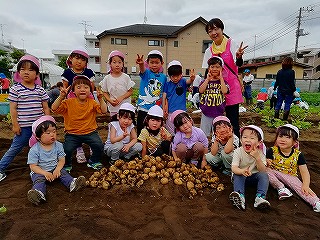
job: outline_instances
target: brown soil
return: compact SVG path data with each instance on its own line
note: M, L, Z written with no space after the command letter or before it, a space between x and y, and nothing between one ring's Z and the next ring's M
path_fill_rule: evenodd
M203 195L190 200L188 192L183 187L175 185L171 182L166 185L162 185L156 180L149 180L140 188L124 188L116 185L109 190L104 190L96 188L86 188L74 193L70 193L58 182L48 183L47 202L39 206L32 205L26 198L26 193L31 187L31 181L29 175L29 169L26 163L28 149L26 147L15 159L7 170L8 177L0 183L0 207L4 204L8 211L4 214L0 214L0 239L147 239L291 239L320 239L320 214L312 211L311 207L296 195L285 201L279 201L275 189L269 189L268 198L271 204L271 209L264 211L259 211L253 208L254 190L248 188L247 197L247 211L241 211L233 207L227 197L233 189L229 178L218 172L219 177L225 185L225 191L206 190ZM301 149L306 156L311 177L311 188L320 195L320 161L319 145L320 133L319 129L313 129L301 133ZM10 146L13 135L8 124L0 122L0 155L2 156ZM94 171L83 164L74 163L73 176L83 175L89 178ZM262 126L259 117L251 113L241 114L241 123L246 124L253 123ZM104 117L99 117L99 132L104 142L107 136L106 123L108 119ZM266 137L266 145L271 147L275 130L263 127ZM59 140L63 141L63 124L58 123ZM195 122L199 122L199 116L194 116Z

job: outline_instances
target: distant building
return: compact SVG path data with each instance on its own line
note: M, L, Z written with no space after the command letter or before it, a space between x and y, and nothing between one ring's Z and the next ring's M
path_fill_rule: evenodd
M183 75L189 75L191 69L195 69L195 72L203 72L205 71L201 68L204 52L212 41L208 36L205 30L205 26L208 22L204 18L200 17L183 26L154 25L148 24L137 24L106 30L96 36L100 41L101 62L105 63L109 54L112 50L118 50L122 52L126 55L124 66L127 73L134 74L138 72L136 61L137 54L144 55L144 59L146 59L148 52L155 49L161 51L164 57L164 70L166 74L167 64L174 59L179 60L183 66ZM106 73L106 64L101 64L101 73Z
M294 57L294 52L285 53L271 56L264 56L258 57L254 59L245 60L243 65L239 71L246 69L244 68L249 68L254 75L258 78L274 78L278 70L281 69L281 63L284 58L289 56ZM299 50L297 58L297 61L294 66L294 71L295 69L297 79L320 79L320 48L310 48L312 49Z
M100 46L99 41L95 35L91 33L91 34L86 35L84 36L85 40L85 47L87 50L89 55L88 64L88 68L92 69L94 72L99 73L101 68L100 63ZM54 54L54 59L55 63L58 63L61 59L62 57L67 56L71 53L72 49L68 50L52 50L53 56Z

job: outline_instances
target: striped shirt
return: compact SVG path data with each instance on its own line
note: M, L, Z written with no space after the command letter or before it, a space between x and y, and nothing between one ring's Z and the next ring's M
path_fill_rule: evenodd
M41 86L37 85L32 89L27 88L20 83L16 83L10 88L9 92L8 101L17 103L17 118L20 127L28 127L32 126L32 123L40 117L44 115L43 107L41 102L48 101L49 98L45 90Z

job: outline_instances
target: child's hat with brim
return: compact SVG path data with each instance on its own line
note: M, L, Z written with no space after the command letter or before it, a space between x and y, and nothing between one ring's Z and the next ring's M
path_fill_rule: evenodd
M296 132L298 136L299 139L299 131L298 127L295 126L291 124L286 124L284 125L279 127L278 129L283 128L284 127L289 128Z
M262 140L264 140L264 136L263 132L261 128L255 125L248 125L246 126L241 128L240 130L240 134L242 134L242 132L246 129L251 129L257 131L260 135Z
M124 103L120 106L119 111L122 110L130 111L134 113L135 113L136 108L131 104L129 103Z
M212 123L214 126L217 122L222 121L229 122L227 123L231 124L230 119L225 116L218 116L214 118Z
M68 67L72 67L72 63L70 58L71 56L71 54L79 54L87 58L88 59L89 59L89 55L86 49L82 47L78 47L78 48L72 51L69 55L66 61L66 63Z
M31 55L26 55L22 57L21 57L18 63L18 64L22 61L29 61L33 62L38 68L40 72L40 64L38 58L35 57ZM22 79L18 71L14 73L13 78L15 82L21 83L22 81ZM41 81L38 75L35 80L35 84L42 86L41 85Z
M51 116L49 115L45 115L41 117L34 122L33 121L32 128L32 135L29 140L29 146L32 147L37 141L38 143L37 137L36 139L36 134L35 132L38 126L42 123L46 121L51 121L55 123L55 119Z
M181 113L186 112L182 110L175 110L170 116L170 120L169 118L170 122L174 123L174 121L175 117Z
M160 51L156 50L152 50L148 53L148 57L150 55L156 54L154 55L160 55L163 59L163 55Z
M163 118L163 111L161 107L157 105L155 105L153 106L149 109L147 114L150 116L158 117Z
M182 68L182 64L178 61L176 60L171 61L168 65L168 69L172 66L181 66Z

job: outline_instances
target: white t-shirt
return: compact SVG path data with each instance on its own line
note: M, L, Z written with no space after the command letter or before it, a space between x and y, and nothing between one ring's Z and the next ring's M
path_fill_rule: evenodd
M208 68L208 62L207 64L208 60L212 57L211 49L210 51L211 46L211 44L205 51L203 59L202 68ZM230 48L230 50L233 55L234 61L236 61L236 53L239 47L233 39L231 39Z
M248 167L252 173L256 173L260 171L257 168L256 161L254 157L248 154L244 151L243 147L238 147L240 148L235 149L233 155L232 166L236 166L240 168L240 169L244 169ZM266 165L266 158L262 151L260 153L260 157L263 163Z
M248 83L248 82L252 82L254 80L254 76L251 74L247 75L249 76L245 75L243 78L243 82Z
M115 99L121 96L126 93L129 89L133 87L135 84L127 74L123 73L122 73L120 77L114 77L110 74L109 74L98 84L100 85L103 92L107 92L110 96L111 99ZM112 106L109 102L107 103L109 111L110 111L111 115L116 114L118 111L121 104L126 102L131 103L131 99L130 97L126 99L120 104L116 106Z

